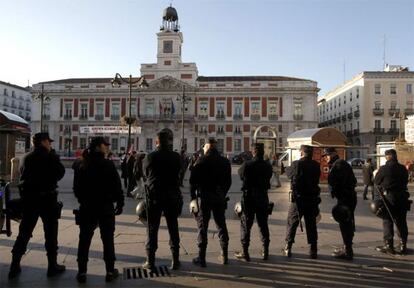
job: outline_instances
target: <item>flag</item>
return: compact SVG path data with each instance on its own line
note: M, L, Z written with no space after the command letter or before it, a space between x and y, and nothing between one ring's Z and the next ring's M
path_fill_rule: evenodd
M163 109L163 107L160 101L159 102L159 113L161 116Z
M174 104L172 98L171 101L171 113L172 115L175 114L175 109Z

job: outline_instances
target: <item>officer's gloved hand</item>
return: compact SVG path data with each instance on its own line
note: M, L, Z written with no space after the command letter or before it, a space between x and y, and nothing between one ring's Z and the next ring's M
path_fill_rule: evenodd
M123 208L124 204L122 203L117 203L116 207L115 208L115 215L121 215L123 211Z

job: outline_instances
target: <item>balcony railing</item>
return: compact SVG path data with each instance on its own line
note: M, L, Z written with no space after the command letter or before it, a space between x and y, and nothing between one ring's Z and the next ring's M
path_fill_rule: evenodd
M79 114L79 120L87 120L88 119L88 115L81 114L80 116Z
M339 116L337 117L336 118L336 123L340 123L341 121L341 117Z
M388 130L388 134L399 134L399 129L397 128L391 128Z
M346 121L346 115L342 115L341 117L342 121Z
M216 115L216 119L225 119L225 114L223 113L217 113Z
M351 130L352 131L347 131L346 134L347 137L352 137L353 135L353 131Z
M46 114L43 115L43 120L50 120L50 115Z
M181 121L182 117L182 115L175 115L168 114L164 115L141 115L138 117L140 120L148 122L149 121ZM184 117L184 121L193 121L194 119L194 115L190 114L185 114Z
M273 114L269 114L268 117L269 120L272 121L278 120L278 115Z
M200 129L199 134L206 134L209 132L206 130L201 130Z
M373 130L374 134L384 134L385 133L385 129L383 128L374 128Z
M260 120L260 114L254 114L250 115L251 120L255 121Z
M4 102L3 105L3 106L8 107L9 107L9 104Z
M217 132L215 133L220 134L224 134L224 130L217 130Z
M31 107L26 107L26 111L31 111Z
M234 120L242 120L243 119L243 115L241 114L234 114L233 117Z
M294 120L303 120L303 115L301 114L294 114L293 117Z
M71 134L71 130L69 129L64 129L63 133L64 131L64 135L70 135Z
M25 117L25 120L29 122L31 121L31 117Z
M359 136L360 131L358 130L360 129L354 129L353 132L354 137L355 136Z
M98 114L99 115L95 115L95 120L103 120L104 119L104 115Z
M400 112L400 109L399 109L392 108L388 110L389 115L392 116L398 116Z
M351 111L350 114L349 112L347 116L350 121L353 117L353 113Z
M331 120L333 125L334 124L336 123L336 118L334 118Z
M69 115L64 115L63 119L64 117L64 120L71 120L72 119L72 115L71 115L67 114Z
M242 131L240 130L236 130L235 129L234 134L242 134Z
M374 108L373 110L373 114L376 116L380 116L384 114L384 109L380 108Z
M355 112L354 110L354 117L358 118L359 116L360 118L360 110L356 110Z
M111 117L111 120L120 120L120 115L111 115L110 119Z
M414 113L414 108L407 108L404 110L406 115L413 115Z
M207 120L208 119L208 115L205 114L203 115L204 114L200 115L197 116L199 120Z

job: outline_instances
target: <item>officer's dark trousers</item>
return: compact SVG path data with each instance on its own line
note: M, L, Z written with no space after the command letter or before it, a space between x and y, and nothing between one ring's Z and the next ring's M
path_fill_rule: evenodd
M58 240L57 242L58 232L57 203L56 197L52 199L44 199L41 201L34 201L30 203L27 200L23 205L23 217L20 223L19 232L12 251L13 256L20 259L25 254L27 247L27 245L31 237L39 217L42 219L45 239L45 246L47 253L48 259L56 259L58 247Z
M168 205L170 204L161 205L153 204L148 211L148 219L147 238L146 247L147 251L155 252L158 247L158 232L160 224L162 214L164 213L170 237L169 245L172 251L179 249L180 241L178 225L178 215L176 205Z
M318 209L317 206L309 206L303 208L301 212L305 222L308 244L317 244L318 236L317 234L316 217L318 213ZM297 229L298 228L300 219L299 218L298 208L296 203L291 203L288 213L287 222L286 240L285 238L286 243L294 243L294 241Z
M339 222L340 229L343 240L344 245L348 247L350 247L352 246L355 228L354 217L354 210L351 209L351 221L347 221Z
M268 212L266 208L260 209L249 208L245 208L245 210L241 216L241 243L244 248L248 248L250 243L250 239L251 229L256 215L258 225L260 230L261 236L261 240L264 246L268 246L270 242L269 236L268 219Z
M401 241L406 242L408 237L408 229L406 217L407 215L407 210L403 208L399 207L393 208L395 207L390 206L391 210L391 214L392 213L397 225L397 227L400 235L397 235L400 237ZM394 224L391 218L387 212L383 219L383 229L384 241L392 241L394 236Z
M199 248L206 248L208 243L207 237L208 231L209 221L212 213L218 232L219 241L222 248L227 248L228 246L229 239L225 216L225 203L207 203L202 200L200 210L196 218L197 222L198 230L198 237L197 239Z
M88 261L88 256L92 238L94 234L95 229L99 226L103 247L103 257L105 262L108 266L113 268L113 264L116 260L115 255L114 241L115 221L115 216L113 212L105 211L107 212L97 212L85 207L84 209L80 208L80 216L81 218L79 227L80 229L77 259L80 270L85 270L79 272L86 272L86 265Z

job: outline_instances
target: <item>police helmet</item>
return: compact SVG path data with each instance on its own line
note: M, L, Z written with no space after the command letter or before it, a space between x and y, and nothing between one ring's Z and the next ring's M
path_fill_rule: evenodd
M318 215L316 217L316 222L317 224L321 221L322 217L320 213L318 213Z
M194 199L190 202L189 207L190 213L196 215L199 211L199 206L197 200L198 199Z
M341 204L338 204L334 206L332 210L332 215L336 222L337 221L338 223L345 222L349 222L351 219L351 213L350 209L346 206Z
M377 216L378 217L383 218L385 215L385 208L383 203L382 200L375 200L370 203L370 208L371 212Z
M234 209L234 211L237 217L241 217L241 215L243 211L242 205L241 202L236 202Z
M136 213L138 217L138 218L145 226L147 223L147 206L145 201L143 200L139 202L136 207Z

